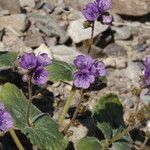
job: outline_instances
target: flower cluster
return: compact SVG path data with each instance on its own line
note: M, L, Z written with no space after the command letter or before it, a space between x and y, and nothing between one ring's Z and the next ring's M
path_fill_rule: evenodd
M32 53L27 53L22 56L21 56L20 60L20 64L21 68L24 68L22 69L26 70L26 74L23 75L23 81L27 81L31 78L32 83L36 84L37 85L42 85L46 83L48 79L48 72L43 68L46 66L52 63L52 62L46 53L43 53L36 56Z
M4 106L1 102L0 105L0 130L4 132L5 133L11 128L13 127L13 123L11 115L6 111Z
M145 66L144 79L144 84L146 87L147 89L148 87L149 92L147 93L150 93L150 57L147 57L145 61Z
M82 12L85 17L88 21L93 22L97 20L102 22L104 24L109 24L107 25L111 24L112 20L112 16L107 12L111 7L112 3L111 4L111 0L97 0L92 3L88 3L85 8L84 8Z
M105 76L106 74L105 66L103 62L94 61L94 59L92 57L83 55L79 55L79 57L78 55L74 61L74 64L78 70L74 73L74 85L78 88L88 89L90 86L90 85L94 83L96 78L101 76Z

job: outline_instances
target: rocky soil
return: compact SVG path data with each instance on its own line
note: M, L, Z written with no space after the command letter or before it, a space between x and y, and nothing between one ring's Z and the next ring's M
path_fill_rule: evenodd
M87 52L86 42L84 42L90 38L91 29L83 29L84 18L80 10L91 0L10 0L0 0L0 52L9 51L14 51L21 54L24 52L36 52L34 53L45 52L52 58L65 61L69 63L73 63L73 59L78 55L82 53L86 54ZM111 12L113 16L113 22L112 26L103 25L96 22L94 36L94 43L90 55L93 57L104 61L107 67L107 86L105 86L100 90L99 84L97 87L93 87L86 95L88 101L84 104L87 110L91 110L95 105L98 98L110 92L118 94L123 104L130 109L135 103L131 94L131 87L134 86L138 87L139 76L140 76L144 68L143 61L147 55L150 55L150 0L113 0L113 4ZM50 83L46 89L53 93L53 96L55 103L63 105L70 90L70 86L72 83L58 83ZM69 138L74 142L88 134L92 135L93 134L90 130L92 123L89 116L85 116L78 128L71 127L75 134ZM56 107L53 115L56 120L60 111L60 110ZM75 97L75 101L73 102L72 107L75 107L78 98L78 92ZM42 109L44 110L45 103L42 103ZM90 127L83 125L87 123Z

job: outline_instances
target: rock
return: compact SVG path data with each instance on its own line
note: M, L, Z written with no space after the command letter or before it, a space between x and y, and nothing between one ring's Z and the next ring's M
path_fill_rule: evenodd
M127 67L127 60L125 58L121 57L109 57L103 60L103 61L107 68L112 68L123 69Z
M116 32L114 35L115 40L125 40L130 38L131 37L131 33L128 29L127 27L112 27L110 28Z
M55 36L60 38L59 41L60 44L65 43L68 39L68 37L64 29L60 27L56 21L51 17L50 16L46 16L38 14L33 14L30 16L30 20L38 24L35 25L41 30L39 31L41 31L47 35L48 36Z
M24 31L26 29L27 25L26 15L22 14L13 14L15 15L5 16L0 17L0 28L11 26L13 28L17 31Z
M50 46L55 46L57 44L57 40L56 37L45 37L44 40L45 38L45 42L47 46L52 47Z
M0 11L0 18L2 16L9 15L10 15L10 14L9 10L4 10Z
M4 49L1 51L13 51L21 53L28 52L32 52L32 49L26 46L22 40L14 34L9 32L8 34L6 31L6 35L3 37L3 41L2 41L4 44Z
M139 43L138 45L137 43L136 49L140 52L144 52L148 47L149 46L145 43Z
M140 80L140 76L142 76L143 75L141 70L139 66L135 63L131 62L129 62L128 65L127 69L125 71L125 76L129 78L131 82L131 86L132 85L136 87L140 87L139 80Z
M33 33L29 33L24 39L25 44L29 47L35 48L39 47L43 42L44 44L44 41L40 32L37 31Z
M150 95L147 94L148 90L149 89L143 89L140 95L140 99L142 102L143 103L146 105L150 104Z
M0 0L0 8L2 8L4 10L8 10L12 13L10 14L16 13L20 13L21 12L21 8L20 8L18 0L10 0L12 1L8 0Z
M70 131L74 132L73 133L73 135L69 137L69 140L73 142L74 143L75 143L81 139L81 138L85 137L88 133L88 129L84 126L80 124L79 127L70 126L72 127L70 127Z
M74 43L79 43L83 41L91 38L91 28L85 29L83 28L83 24L85 20L86 19L77 19L79 20L71 21L68 28L68 35L70 36ZM95 37L99 34L103 32L108 29L108 26L106 25L102 25L101 23L97 22L95 24L94 37Z
M150 1L148 0L112 0L112 7L111 11L115 13L126 15L136 16L140 16L145 15L149 13L150 13ZM65 0L66 5L67 5L74 8L75 9L82 10L88 2L93 2L93 0Z
M113 21L118 23L122 23L123 21L123 20L120 15L116 14L112 14L113 18Z
M27 7L25 6L33 8L35 7L35 0L19 0L21 8L22 7Z
M45 53L49 55L48 56L52 59L53 57L51 51L52 50L45 45L46 44L41 44L39 48L38 46L38 48L34 50L34 53L37 55L41 53Z
M123 57L127 57L127 50L121 46L115 43L111 43L113 44L110 44L106 47L104 48L103 53L107 55L107 56L118 57L122 56Z
M141 0L143 1L139 0L113 0L112 3L112 11L116 13L125 15L140 16L145 15L149 13L150 13L150 1L148 0Z
M74 49L76 48L70 47L68 47L64 45L59 45L61 46L57 46L51 47L52 52L53 56L56 60L59 60L64 61L68 63L73 63L73 61L77 55L78 56L80 54L82 54L78 52Z

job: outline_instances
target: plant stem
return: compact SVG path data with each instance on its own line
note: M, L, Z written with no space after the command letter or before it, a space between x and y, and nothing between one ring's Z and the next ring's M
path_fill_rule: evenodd
M84 98L84 93L82 88L81 90L80 99L75 111L71 120L69 124L64 128L63 133L66 134L72 124L75 120L77 116L82 102Z
M150 118L148 114L148 118L147 116L144 120L143 118L143 121L139 122L132 126L129 126L124 130L113 137L111 137L113 138L109 140L102 145L102 150L107 150L109 146L110 145L115 142L121 139L122 139L122 137L126 135L135 128L139 127L143 122Z
M81 91L80 99L75 111L71 120L71 124L74 120L75 122L75 120L77 116L82 102L84 97L84 93L82 88Z
M9 131L10 134L18 149L20 150L24 150L24 149L16 134L14 130L11 128Z
M26 113L26 122L28 127L32 126L30 124L30 120L29 116L30 112L30 108L32 103L32 86L31 77L30 80L28 82L28 90L29 96L28 101L28 105Z
M76 91L76 90L73 86L68 97L66 101L65 105L61 114L58 120L59 125L62 125L66 116L67 113L69 109L71 103L74 95Z
M91 38L90 45L88 50L88 54L90 54L91 48L93 43L94 35L94 30L95 22L92 23Z

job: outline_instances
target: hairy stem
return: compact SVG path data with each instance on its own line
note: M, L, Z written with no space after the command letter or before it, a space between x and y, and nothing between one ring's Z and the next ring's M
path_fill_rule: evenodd
M64 128L63 133L66 134L72 124L75 120L77 116L82 102L84 98L84 93L82 88L81 90L80 99L75 111L71 120L69 124Z
M24 149L16 134L14 130L11 128L9 131L10 134L18 149L20 150L24 150Z
M143 117L143 121L139 122L132 126L129 126L124 130L113 137L111 137L113 138L105 142L102 146L102 150L107 150L110 145L115 142L121 139L131 131L135 128L136 128L143 124L143 122L147 121L150 117L149 115L150 115L149 113L144 119Z
M80 99L75 111L71 120L71 122L75 121L75 120L77 116L82 102L84 97L84 93L82 88L81 90Z
M65 105L61 114L58 120L59 125L62 125L66 116L67 113L69 109L71 103L74 95L76 91L76 90L73 86L68 97L66 101Z
M94 30L95 22L92 23L91 38L90 45L88 50L88 54L90 54L91 48L93 43L94 35Z
M29 119L31 105L32 103L32 86L31 77L30 80L28 82L28 90L29 96L28 101L28 105L26 113L26 122L28 127L32 126L30 124L30 117Z

